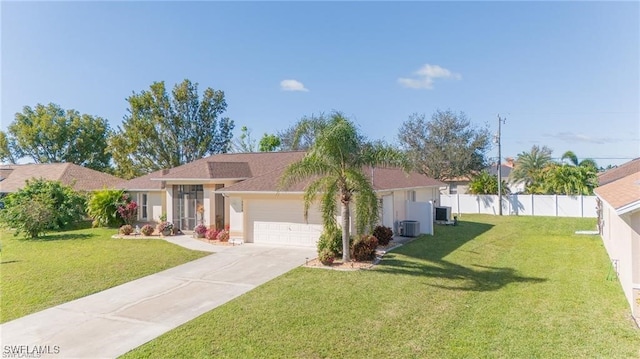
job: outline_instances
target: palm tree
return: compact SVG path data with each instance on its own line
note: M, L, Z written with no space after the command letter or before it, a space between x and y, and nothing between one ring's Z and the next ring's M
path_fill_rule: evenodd
M404 156L398 151L380 143L367 142L352 122L345 118L341 113L335 112L329 117L326 127L319 131L314 142L303 159L288 166L280 179L281 189L303 181L310 181L306 186L304 196L304 209L306 218L310 207L320 194L320 205L325 231L336 230L337 200L340 200L343 253L343 262L350 262L349 242L350 232L350 204L355 203L356 229L360 233L371 227L378 221L378 201L370 179L363 171L365 166L380 166L405 165Z
M597 170L597 163L592 159L588 158L583 160L579 162L577 157L574 152L570 151L566 151L561 157L561 161L568 160L571 165L575 166L586 167L590 167Z
M546 146L541 147L534 145L529 152L522 152L517 157L514 168L510 175L510 181L513 183L517 183L524 182L527 192L531 193L538 192L537 187L540 183L543 171L551 162L551 156L552 150Z

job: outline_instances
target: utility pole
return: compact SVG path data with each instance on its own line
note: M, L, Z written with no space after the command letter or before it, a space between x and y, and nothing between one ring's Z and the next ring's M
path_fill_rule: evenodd
M501 162L501 124L506 122L506 118L502 119L498 114L498 131L497 135L498 153L498 165L497 163L498 181L499 213L500 216L502 216L502 185Z

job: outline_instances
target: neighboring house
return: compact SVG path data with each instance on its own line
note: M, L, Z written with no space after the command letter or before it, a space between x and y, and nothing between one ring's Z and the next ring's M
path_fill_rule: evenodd
M441 194L467 194L472 177L468 176L463 176L444 180L443 181L447 186L441 189ZM502 163L500 167L502 179L506 182L511 194L520 193L524 192L525 187L524 183L513 183L509 182L509 177L514 165L514 160L511 158L507 158L505 163ZM492 164L484 169L490 174L497 177L498 173L497 164Z
M104 173L71 163L53 163L49 164L30 164L0 165L0 193L5 194L15 192L25 186L27 180L32 179L40 179L58 181L73 188L78 191L91 191L106 188L112 188L122 181L120 178Z
M605 172L600 178L604 184L594 190L599 200L598 207L598 227L605 246L621 284L626 298L630 305L632 313L636 321L640 323L640 168L638 168L638 158L615 169Z
M172 169L159 171L126 182L120 185L136 198L141 209L138 213L140 221L157 221L162 213L181 230L192 230L199 222L210 227L229 227L231 238L247 242L273 244L315 246L322 229L322 220L318 208L312 207L306 220L303 214L303 195L305 183L299 183L288 189L279 189L278 183L285 168L290 164L303 158L305 152L266 152L262 153L243 153L214 155ZM367 168L364 172L371 175L373 186L380 198L382 210L381 222L391 227L397 221L407 219L405 201L438 201L441 183L416 173L408 174L399 169L379 168ZM203 207L203 214L196 210Z
M640 172L640 157L638 157L617 167L598 174L599 186L602 186L626 176L635 173Z

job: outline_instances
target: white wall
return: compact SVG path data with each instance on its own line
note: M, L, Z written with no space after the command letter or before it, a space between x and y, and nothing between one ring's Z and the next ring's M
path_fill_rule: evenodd
M161 221L159 219L163 212L162 208L163 200L162 202L163 197L162 192L158 191L152 191L148 192L140 191L129 191L131 198L135 200L138 204L138 216L137 220L142 221L153 222L153 221L157 222ZM141 204L142 206L142 194L147 194L147 212L148 218L144 219L141 217L142 213Z
M629 303L633 313L636 318L640 319L640 304L636 300L640 290L640 212L619 216L612 207L603 200L603 216L602 237L603 243L616 270L620 282L626 298Z
M522 215L596 218L596 196L573 196L551 195L508 195L503 197L503 215ZM444 195L440 194L440 205L452 207L452 213L464 214L468 213L485 214L499 214L498 206L499 200L497 195Z

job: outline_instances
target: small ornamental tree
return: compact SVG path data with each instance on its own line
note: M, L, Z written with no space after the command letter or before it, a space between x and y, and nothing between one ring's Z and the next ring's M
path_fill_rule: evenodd
M26 184L20 191L7 195L4 199L5 210L0 211L0 220L5 226L16 230L15 235L24 234L31 238L35 238L46 233L47 231L63 229L83 219L84 213L85 197L75 191L71 187L63 185L58 181L49 181L41 179L27 180Z
M122 196L120 201L117 205L117 213L121 220L126 224L132 224L137 217L137 208L138 206L136 202L132 200L129 195L125 193Z

